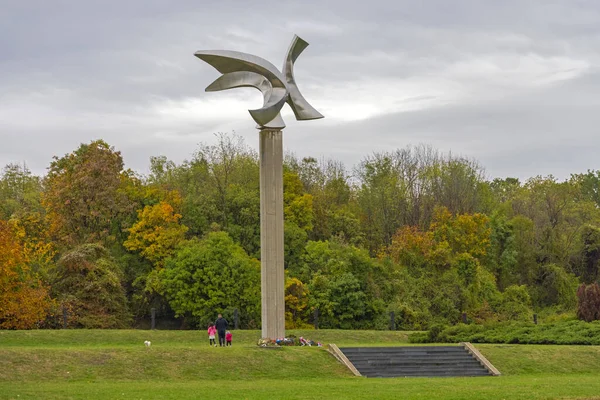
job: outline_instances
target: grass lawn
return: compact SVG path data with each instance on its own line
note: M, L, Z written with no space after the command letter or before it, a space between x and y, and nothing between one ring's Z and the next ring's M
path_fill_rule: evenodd
M233 348L209 348L206 333L195 331L85 330L58 330L54 331L0 331L0 399L192 399L204 398L257 399L351 399L355 398L408 399L600 399L600 346L484 345L476 346L504 375L499 377L457 378L415 378L371 379L355 377L322 348L290 347L275 349L258 348L255 343L260 335L259 331L234 331ZM407 345L407 332L391 332L321 330L317 331L291 331L287 333L341 346L386 345ZM143 345L144 339L152 341L150 349Z

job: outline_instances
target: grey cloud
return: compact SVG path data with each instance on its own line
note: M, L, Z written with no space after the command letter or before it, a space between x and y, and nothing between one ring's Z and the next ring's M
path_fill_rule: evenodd
M520 177L551 173L560 176L598 166L592 150L599 145L596 133L599 80L600 4L592 1L445 1L262 1L251 3L239 1L84 1L9 1L0 7L0 133L5 144L0 152L0 164L25 160L40 174L52 156L72 151L80 143L101 137L123 152L128 166L144 172L149 156L163 154L177 161L189 157L198 141L213 141L212 132L236 129L252 146L256 139L252 121L243 110L231 110L231 118L220 123L214 120L199 121L155 112L158 104L219 97L202 91L218 74L192 56L197 49L224 48L252 52L279 65L293 33L298 33L312 44L298 61L296 74L303 93L313 105L325 104L332 87L350 99L373 82L390 82L390 87L406 80L435 86L442 79L468 93L419 111L397 112L390 106L389 114L353 122L330 120L297 123L287 116L286 147L300 155L328 155L352 165L368 153L422 142L479 159L492 176L516 175ZM511 64L529 57L561 61L541 69L544 74L566 73L564 81L542 86L530 85ZM398 107L435 100L430 87L423 87L424 95L398 93ZM477 75L477 61L485 67L515 70L504 80L493 74ZM552 70L571 63L588 66L588 75ZM375 102L376 93L368 93L370 99L356 98L356 102ZM232 92L222 96L250 97ZM512 79L525 80L517 85Z
M480 104L473 103L388 115L328 128L311 129L306 142L295 144L305 154L320 150L322 154L332 157L342 153L345 162L353 164L366 155L366 148L375 151L388 151L396 148L423 143L431 144L440 150L477 159L485 168L490 178L512 176L524 179L538 175L553 175L562 179L567 178L572 173L584 172L588 169L600 169L597 150L600 146L600 115L597 111L600 101L597 95L600 91L600 70L575 80L527 93ZM309 143L322 142L321 149L312 148Z

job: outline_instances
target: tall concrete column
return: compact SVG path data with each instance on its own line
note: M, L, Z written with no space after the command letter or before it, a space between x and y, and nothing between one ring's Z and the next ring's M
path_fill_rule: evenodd
M262 337L273 339L285 336L284 268L284 228L283 205L283 161L282 130L263 128L260 132L260 210L261 232L261 277Z

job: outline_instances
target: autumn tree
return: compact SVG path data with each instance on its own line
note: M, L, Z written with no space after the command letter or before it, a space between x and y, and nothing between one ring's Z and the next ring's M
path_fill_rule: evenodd
M51 276L52 292L59 303L69 311L68 326L86 328L126 328L130 322L130 317L124 288L122 284L123 276L122 270L107 250L99 244L83 244L63 254Z
M52 233L58 242L66 248L85 243L100 242L107 244L114 242L115 236L123 227L120 223L120 217L125 212L130 212L132 206L121 189L123 169L122 155L101 139L87 144L82 144L77 150L60 158L54 157L45 180L45 190L43 194L43 202L51 222Z
M47 290L29 266L33 249L25 248L21 241L24 235L24 231L4 221L0 220L0 328L9 329L29 329L34 327L44 319L50 306L50 301Z
M165 260L174 254L175 250L185 239L185 234L188 228L180 222L181 216L172 205L179 208L181 200L177 192L172 191L156 204L145 206L142 210L138 210L138 221L128 230L129 236L123 243L124 248L139 255L151 265L147 266L133 259L128 259L130 268L125 269L129 274L131 303L134 316L138 318L149 313L151 307L165 311L167 303L161 295L162 290L159 275L160 271L164 266Z
M452 215L449 210L444 207L438 207L434 213L434 219L429 229L433 234L434 240L439 243L447 243L449 248L456 254L467 253L473 257L480 260L485 256L490 243L490 238L491 230L489 226L489 219L486 215L478 213Z
M489 186L485 183L482 169L476 161L451 155L444 156L425 145L398 150L394 152L376 153L366 158L360 163L355 172L359 186L357 193L361 222L366 244L372 255L376 255L387 246L391 245L392 237L399 228L405 225L417 226L421 229L426 229L433 218L434 209L438 206L446 207L452 214L474 213L486 210L490 201Z
M350 172L339 160L287 155L284 164L284 242L288 325L299 326L309 323L315 307L320 309L322 327L378 328L388 326L388 311L395 311L398 323L405 329L426 329L434 321L457 322L464 311L476 322L530 319L531 311L576 312L575 287L598 281L600 262L600 171L589 171L561 181L551 176L521 180L509 177L487 180L482 167L475 160L439 152L430 146L420 145L370 154ZM126 326L130 309L139 320L145 318L152 307L168 315L193 316L195 322L204 322L215 306L227 314L234 309L223 299L242 297L235 306L246 314L245 326L258 325L256 258L260 258L259 156L236 135L217 134L214 143L200 145L189 160L177 164L163 156L151 157L147 177L125 169L121 154L100 139L52 161L46 177L35 177L25 164L8 164L0 173L0 219L6 220L12 231L3 254L10 254L2 272L16 293L42 289L52 282L52 294L72 310L76 326L97 326L91 321L98 320L101 326ZM231 277L249 277L250 290L231 282ZM106 318L117 310L125 310L115 321ZM93 293L100 293L101 303L96 303Z
M395 261L407 266L414 266L421 269L426 266L440 268L448 268L455 258L463 254L480 262L486 254L490 241L489 219L484 214L462 214L454 216L443 206L436 209L434 219L427 231L423 231L415 227L406 226L402 228L395 234L392 244L387 251Z
M44 283L48 284L48 277L49 271L55 266L56 246L52 241L48 229L47 221L37 212L25 212L18 217L13 217L10 222L27 257L27 264L30 271Z
M308 324L309 304L309 292L307 286L300 281L300 279L287 277L285 281L285 323L286 329L302 329L311 328L312 326Z
M421 230L414 226L401 228L396 234L386 253L398 266L401 280L405 285L416 285L418 289L403 290L397 291L395 302L400 312L407 314L405 323L421 323L423 316L427 319L440 318L451 322L456 321L461 312L476 314L485 304L493 301L499 296L494 277L482 265L490 243L489 219L483 214L466 214L452 215L445 207L439 207L434 212L433 220L428 230Z
M145 206L143 210L138 210L138 220L129 230L129 237L123 244L129 251L139 251L142 256L158 267L162 267L166 258L172 255L176 246L184 241L187 227L180 223L181 215L175 211L174 207L166 201L162 201L157 204L150 206ZM176 204L181 202L179 196L174 192L171 201Z

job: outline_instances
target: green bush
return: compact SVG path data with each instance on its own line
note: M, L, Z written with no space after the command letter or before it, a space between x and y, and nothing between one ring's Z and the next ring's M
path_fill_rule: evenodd
M600 345L600 321L588 322L572 320L549 324L537 325L529 323L502 323L491 325L470 325L460 324L442 329L438 326L433 326L429 333L417 333L409 335L409 341L413 343L453 343L458 342L524 344L545 344Z
M216 313L221 313L231 321L234 308L239 310L241 328L257 328L257 322L260 318L260 263L248 255L243 248L232 239L225 231L209 232L202 240L192 239L181 245L173 257L169 258L159 276L163 292L177 316L192 315L200 326L205 326L214 319Z

